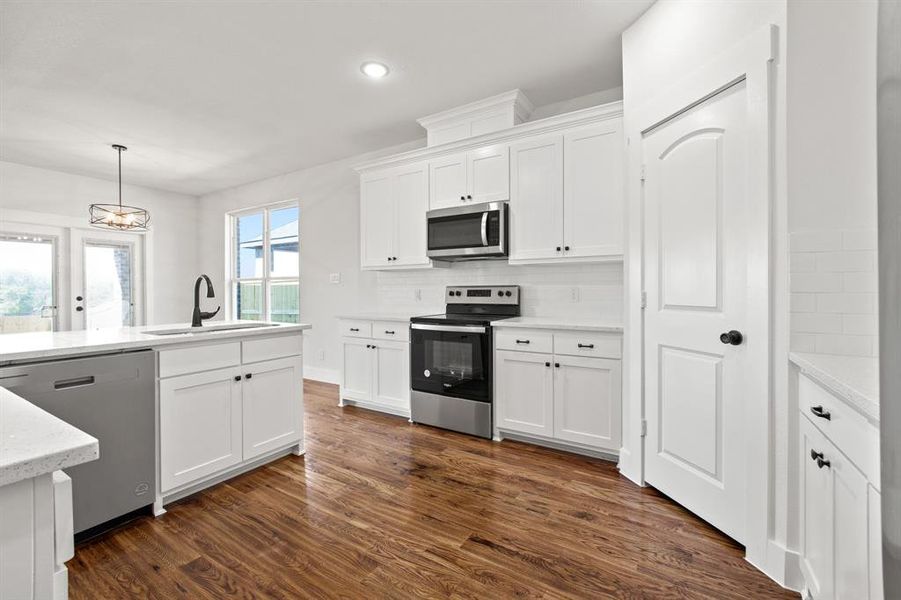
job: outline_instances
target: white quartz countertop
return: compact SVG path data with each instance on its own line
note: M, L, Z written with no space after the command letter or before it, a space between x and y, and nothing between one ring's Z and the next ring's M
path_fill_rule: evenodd
M210 321L197 333L181 333L173 335L152 335L147 331L190 329L189 323L76 331L0 334L0 364L16 361L22 361L142 348L158 348L167 346L205 341L218 341L230 339L283 334L289 332L298 332L311 328L310 324L265 324L261 322L259 327L224 330L215 329L230 326L228 322Z
M859 357L792 352L789 359L800 368L801 373L811 378L843 400L850 406L874 423L879 423L879 367L877 358L867 357Z
M516 328L550 329L618 333L622 333L623 327L621 323L609 320L591 318L567 317L518 317L499 320L491 322L492 327L499 328L511 327Z
M412 316L411 314L397 313L362 312L364 313L355 313L338 315L338 319L373 321L375 321L409 322Z
M0 387L0 487L94 460L99 457L99 445L98 440L41 409L6 389Z

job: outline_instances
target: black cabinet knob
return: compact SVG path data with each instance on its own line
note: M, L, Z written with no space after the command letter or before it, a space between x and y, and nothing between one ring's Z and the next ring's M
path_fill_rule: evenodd
M245 379L249 380L250 379L251 379L253 375L252 373L248 373L245 375Z
M560 368L560 363L555 363L555 368Z
M545 366L548 367L550 367L550 365L551 367L550 362L545 362Z
M831 413L824 409L822 405L810 407L810 411L816 416L827 420L831 420Z
M570 246L564 246L564 250L567 251L571 250L570 249Z
M743 337L742 333L736 330L731 330L720 335L720 340L723 344L730 345L739 345L743 342Z
M371 346L372 349L376 349L378 347L374 345Z
M80 312L84 310L85 309L81 306L77 306L75 310L78 312Z
M468 195L466 196L467 200L471 200L472 198L472 196L470 195Z
M812 460L815 461L824 458L824 454L813 449L811 449L810 454Z
M831 462L828 460L821 458L820 458L816 460L818 467L821 469L825 467L831 467Z
M79 295L80 296L76 296L76 301L80 302L83 301L83 297Z
M557 246L556 249L557 252L560 252L561 251L561 247L559 246Z
M237 382L241 381L242 377L240 375L236 375L235 377L234 375L234 380Z
M465 201L465 196L461 195L460 199L461 201Z

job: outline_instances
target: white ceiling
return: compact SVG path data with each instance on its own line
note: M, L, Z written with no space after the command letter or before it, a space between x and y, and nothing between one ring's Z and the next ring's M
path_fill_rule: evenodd
M653 0L610 0L355 2L4 2L0 3L0 159L108 179L116 177L114 142L130 146L123 156L125 182L196 195L420 138L424 133L414 119L518 87L538 106L622 85L620 33L649 7ZM358 68L365 59L381 60L392 68L391 76L377 82L363 78Z

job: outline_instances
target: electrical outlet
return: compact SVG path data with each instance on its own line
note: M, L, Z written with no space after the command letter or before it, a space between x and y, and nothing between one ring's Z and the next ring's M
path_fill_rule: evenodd
M324 349L319 349L317 352L317 358L320 362L325 360L325 353Z
M332 284L340 284L341 280L341 276L340 273L331 273L329 277L329 282Z

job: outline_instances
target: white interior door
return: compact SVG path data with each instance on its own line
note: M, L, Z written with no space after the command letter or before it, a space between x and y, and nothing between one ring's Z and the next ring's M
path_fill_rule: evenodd
M70 237L71 290L68 305L72 330L131 326L144 324L143 302L144 294L143 257L143 237L138 234L72 229Z
M645 227L644 238L646 310L645 315L646 481L738 541L744 542L746 534L746 473L745 402L757 403L768 391L767 380L746 377L754 353L766 353L767 331L750 331L749 298L753 297L748 275L749 236L766 235L766 231L755 231L748 218L748 202L766 200L748 197L748 97L744 80L698 104L691 103L674 117L643 134ZM721 342L721 333L732 330L741 331L743 340L739 346Z

